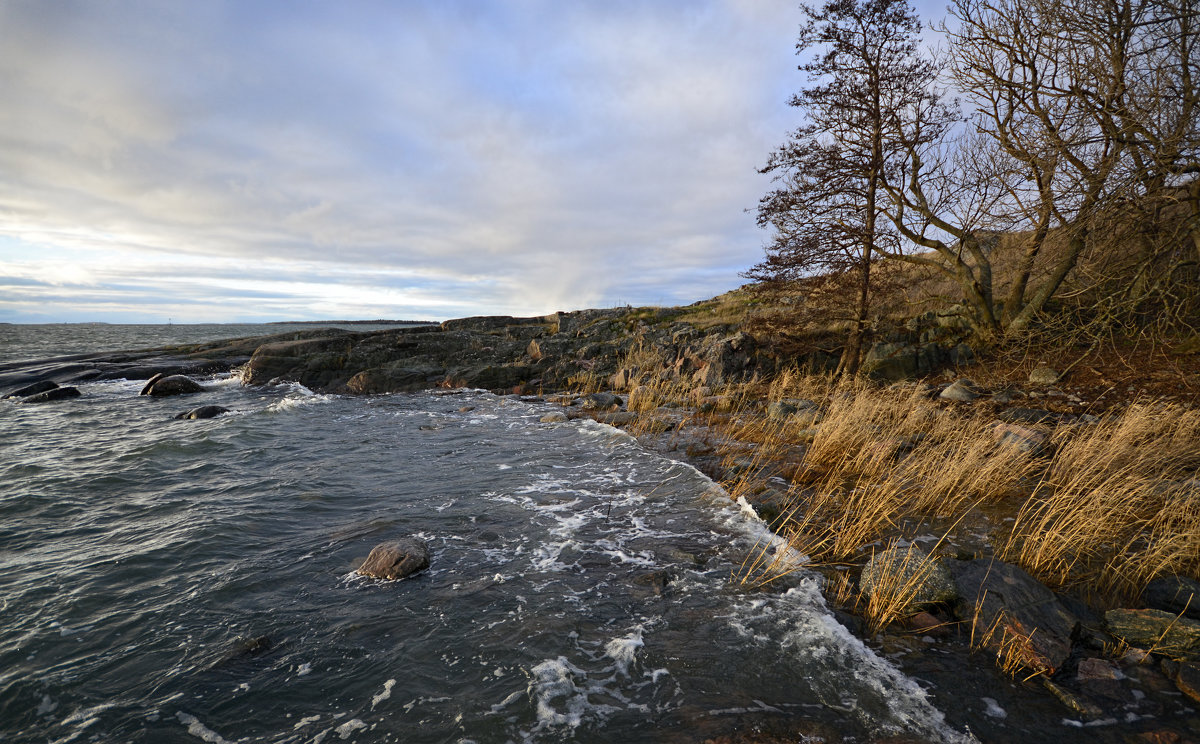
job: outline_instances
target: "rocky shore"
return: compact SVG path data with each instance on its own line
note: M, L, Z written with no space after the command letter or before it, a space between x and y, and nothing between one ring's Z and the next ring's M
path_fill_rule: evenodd
M424 326L362 333L324 329L157 349L0 364L0 390L24 404L63 403L80 394L74 383L113 379L148 380L144 395L183 395L204 389L189 379L234 371L248 386L296 382L320 393L373 394L471 386L547 403L546 424L585 416L626 429L650 448L696 465L782 531L788 529L786 493L804 480L798 469L840 392L822 401L768 394L771 379L787 368L829 372L837 357L819 350L798 357L741 330L736 324L709 323L684 309L615 308L529 318L477 317ZM1082 592L1060 592L995 554L975 523L933 538L878 542L856 558L823 568L831 604L845 623L911 672L949 680L978 658L991 658L1015 687L1038 689L1077 725L1105 727L1132 741L1175 742L1200 740L1200 608L1200 585L1191 576L1166 572L1120 607ZM1035 365L1018 384L998 379L976 383L949 373L932 381L895 383L893 388L956 415L967 408L988 419L995 448L1033 459L1051 457L1064 432L1101 423L1115 387L1070 387L1047 365ZM866 359L878 386L912 377L926 377L976 360L954 325L930 315L877 342ZM922 444L923 433L892 436L880 431L869 446L880 460L900 461ZM741 433L773 421L796 435L770 464L759 458L764 443ZM201 405L176 418L207 418L225 411ZM869 606L882 598L894 605L884 619ZM787 586L787 576L762 583L763 592ZM661 393L667 386L678 394L668 401Z

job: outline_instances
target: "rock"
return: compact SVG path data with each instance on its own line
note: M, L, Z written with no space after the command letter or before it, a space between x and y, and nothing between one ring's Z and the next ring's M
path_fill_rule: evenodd
M953 602L958 594L953 578L940 558L930 556L918 546L914 544L906 548L892 547L875 554L862 570L859 581L862 593L869 598L882 591L892 594L903 594L908 596L907 608L912 609L942 602Z
M711 387L707 386L698 386L690 392L690 399L698 401L713 395L713 391Z
M961 402L970 402L980 397L980 393L977 387L973 381L967 378L960 378L941 392L939 398L945 400Z
M1097 705L1069 691L1046 678L1042 678L1042 683L1044 687L1069 709L1087 718L1094 719L1102 718L1104 711Z
M166 376L166 374L162 372L154 373L150 378L149 377L138 395L149 395L153 387L158 381Z
M1181 576L1167 576L1152 580L1143 591L1142 601L1149 608L1169 612L1176 615L1181 614L1191 619L1200 620L1200 582Z
M171 375L169 376L151 378L143 390L141 394L156 397L162 397L197 393L202 392L206 389L190 378L183 375Z
M55 388L29 396L23 398L22 402L31 403L36 403L49 402L68 399L78 397L82 394L76 387L55 387Z
M1050 674L1059 669L1070 654L1072 637L1080 623L1079 619L1059 601L1054 593L1017 566L988 559L978 559L970 561L955 562L950 566L960 599L956 609L960 619L973 624L985 645L995 651L1004 650L1006 654L1031 671Z
M1129 696L1120 681L1125 678L1117 666L1110 661L1098 658L1088 657L1079 660L1075 676L1076 686L1091 697L1112 700L1124 700Z
M51 391L59 387L57 383L48 380L34 383L2 396L7 399L19 397L23 398Z
M200 407L181 413L174 417L177 420L189 420L210 419L225 413L229 412L230 409L217 405L209 405Z
M1200 665L1191 661L1180 664L1178 672L1174 677L1175 683L1179 690L1195 701L1200 702Z
M613 426L626 426L636 421L638 417L636 413L627 411L615 411L617 412L603 413L598 415L594 418L597 422Z
M1105 613L1105 620L1111 633L1132 646L1143 648L1177 659L1192 661L1200 660L1200 622L1165 611L1150 609L1114 609Z
M783 421L799 410L796 406L784 401L777 401L769 403L766 409L766 414L767 418L773 421Z
M429 548L422 540L408 537L381 544L373 548L366 560L357 570L358 574L369 577L392 580L401 579L427 568L430 564Z
M1045 432L1028 427L1009 423L996 423L991 433L1001 447L1011 447L1021 452L1037 455L1042 452L1050 436Z
M539 420L543 423L563 423L569 420L568 416L564 413L560 412L552 412L542 416Z
M587 395L584 400L581 407L586 410L601 411L615 410L621 406L621 399L617 396L610 393L598 392Z
M1056 424L1062 422L1070 417L1057 413L1041 409L1015 407L1001 412L997 416L1002 422L1016 424Z
M1060 377L1059 373L1049 367L1043 366L1038 366L1029 374L1029 382L1034 385L1046 386L1055 384L1059 381Z

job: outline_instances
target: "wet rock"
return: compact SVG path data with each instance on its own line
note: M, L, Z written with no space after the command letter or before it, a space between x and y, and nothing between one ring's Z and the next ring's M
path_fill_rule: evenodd
M177 420L188 420L211 419L224 413L228 413L230 409L217 405L206 405L181 413L174 417Z
M560 412L552 412L542 416L539 420L543 423L563 423L569 420L567 414Z
M1044 449L1049 439L1049 435L1045 432L1025 426L1007 423L997 423L993 428L992 433L993 437L1001 447L1009 447L1028 454L1040 454Z
M1052 673L1061 667L1070 654L1072 637L1080 623L1078 618L1064 606L1053 592L1017 566L988 559L978 559L970 561L955 562L950 565L960 599L956 611L963 622L972 622L982 635L985 645L994 650L1002 650L1029 670Z
M78 397L82 394L76 387L55 387L55 388L29 396L23 398L22 402L31 403L38 403L58 401Z
M1108 660L1090 657L1079 660L1075 676L1076 685L1091 697L1105 698L1111 700L1126 700L1129 696L1120 681L1125 678L1116 665Z
M150 380L140 394L156 397L163 397L198 393L203 392L205 388L190 378L183 375L171 375L167 376L156 376Z
M1094 703L1074 693L1046 678L1042 678L1042 683L1045 688L1067 707L1076 713L1090 719L1098 719L1104 715L1104 711Z
M939 398L946 400L960 402L970 402L980 397L980 392L975 383L971 380L967 378L961 378L940 392Z
M1200 620L1200 582L1181 576L1169 576L1155 579L1148 584L1142 595L1142 601L1149 608L1183 615L1194 620Z
M660 596L665 593L668 587L676 578L676 572L671 568L652 571L637 576L632 580L636 586L648 588L654 594Z
M1043 366L1039 366L1032 371L1029 376L1029 382L1034 385L1046 386L1058 383L1060 379L1059 373L1049 367Z
M613 426L625 426L630 424L637 420L638 416L635 412L624 411L615 412L600 414L596 416L596 421Z
M1180 664L1177 672L1174 676L1175 683L1179 690L1195 701L1200 702L1200 664L1192 662L1185 662Z
M48 381L40 381L21 388L5 395L4 398L23 398L51 391L59 387L56 382Z
M392 580L401 579L427 568L430 564L430 557L428 547L425 542L416 538L409 537L380 544L373 549L366 560L357 570L358 574L369 577Z
M912 609L942 602L952 602L958 597L958 591L952 576L940 558L930 556L918 546L912 545L905 548L893 547L875 554L862 570L859 581L861 591L869 598L881 592L891 595L908 596L906 607Z
M235 640L227 657L228 660L233 660L258 656L265 653L273 648L273 641L267 636L260 636L252 638L239 638Z
M614 410L620 407L621 403L621 399L617 396L610 393L598 392L587 395L582 403L581 407L586 410L597 411L605 411Z
M1105 612L1105 620L1111 633L1132 646L1148 649L1174 658L1191 661L1200 660L1200 622L1165 611L1149 609L1116 609Z

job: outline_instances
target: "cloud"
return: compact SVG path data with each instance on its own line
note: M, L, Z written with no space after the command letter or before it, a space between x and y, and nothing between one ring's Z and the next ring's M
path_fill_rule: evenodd
M301 317L358 312L370 317L494 313L530 314L595 305L690 302L737 286L739 273L759 258L763 238L746 212L768 185L755 169L792 125L784 91L796 83L791 53L798 12L772 3L735 0L696 3L462 3L260 4L229 2L6 3L0 7L6 42L0 52L0 229L0 258L22 262L23 278L61 287L61 293L7 294L0 314L78 308L136 308L178 297L214 313L212 321L262 316L233 302L251 290L270 310Z

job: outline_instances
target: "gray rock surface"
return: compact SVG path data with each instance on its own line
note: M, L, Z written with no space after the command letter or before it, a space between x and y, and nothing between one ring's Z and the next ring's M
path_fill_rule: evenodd
M964 622L972 622L986 645L996 651L1006 643L1008 649L1028 670L1052 673L1061 667L1070 654L1073 635L1081 622L1057 597L1052 591L1016 566L988 559L971 560L950 564L959 595L957 613Z
M373 549L364 563L356 570L362 576L391 580L402 579L427 568L430 564L430 554L425 542L413 537L406 537L378 545Z
M1177 659L1191 661L1200 660L1200 622L1166 611L1150 609L1114 609L1105 613L1105 621L1111 633L1132 646L1149 650Z
M940 392L939 398L950 401L961 402L969 402L979 398L981 393L975 383L971 380L967 378L961 378Z

